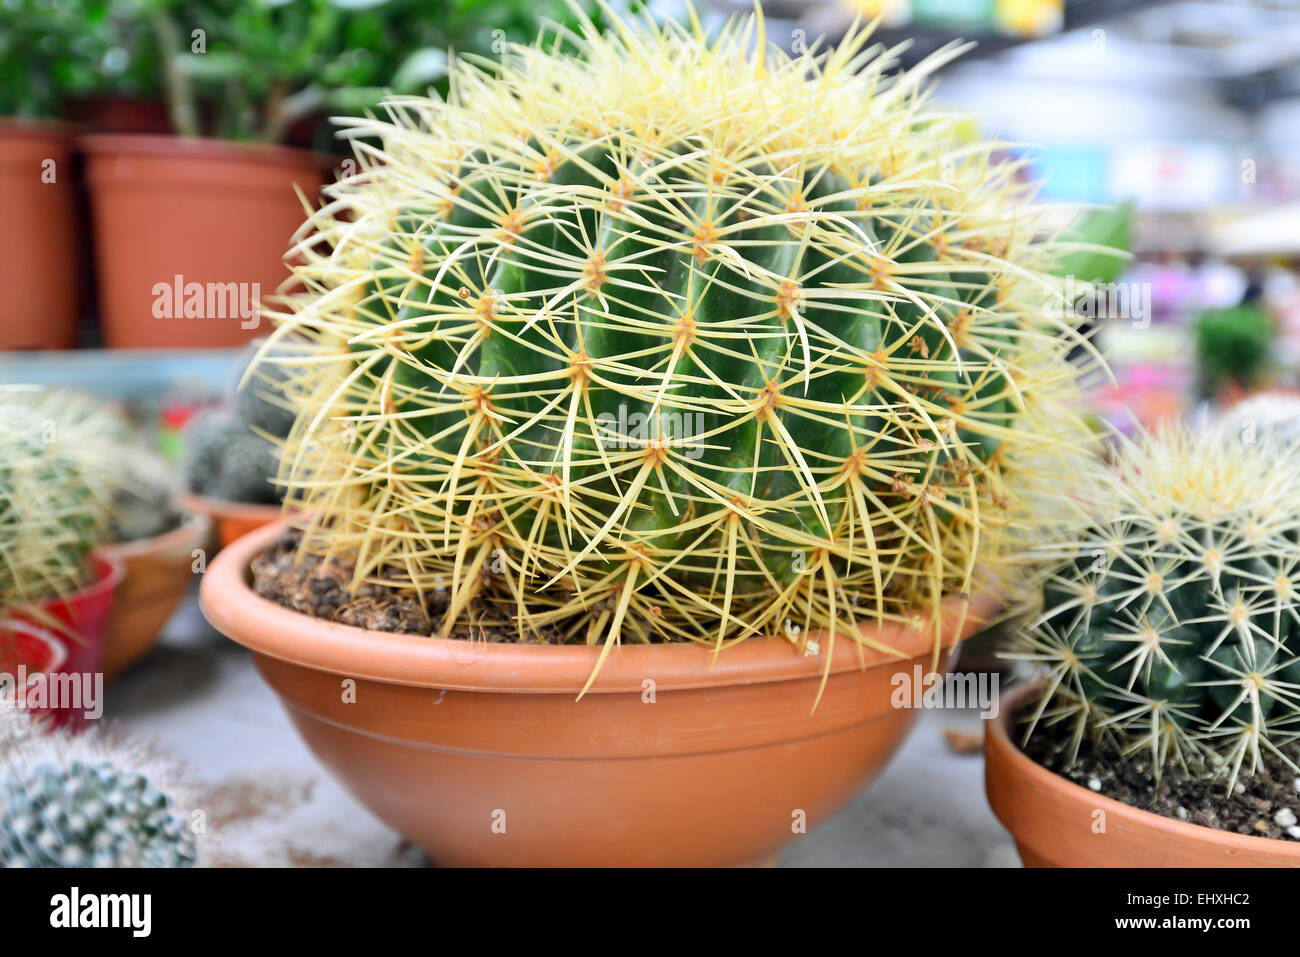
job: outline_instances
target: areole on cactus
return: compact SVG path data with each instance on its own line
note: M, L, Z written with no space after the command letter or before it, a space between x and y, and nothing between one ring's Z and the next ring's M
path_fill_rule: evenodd
M992 145L963 142L957 118L932 108L923 84L955 47L905 74L856 27L834 50L787 55L768 46L760 15L708 37L700 27L614 19L614 29L508 48L500 63L457 63L448 99L392 97L382 118L349 121L361 170L330 189L295 249L303 292L278 317L277 335L309 339L308 353L280 360L298 416L282 462L288 503L309 515L303 548L355 562L355 584L376 580L427 596L445 588L441 633L471 637L489 623L527 641L604 643L668 640L726 643L766 633L863 637L860 621L938 621L940 599L981 590L1014 555L1009 545L1036 520L1028 506L1039 481L1052 481L1046 453L1067 450L1082 431L1071 409L1077 373L1064 358L1076 338L1046 315L1057 282L1045 273L1058 249L1040 231L1015 163L994 163Z
M1296 769L1283 747L1300 736L1300 575L1300 447L1267 441L1243 442L1230 425L1198 430L1180 426L1121 446L1115 469L1100 469L1090 480L1092 498L1081 526L1043 556L1058 563L1043 584L1041 616L1023 634L1014 656L1035 664L1045 679L1025 734L1032 734L1039 723L1066 723L1068 755L1073 761L1085 739L1125 757L1146 753L1157 775L1174 765L1195 774L1226 775L1230 788L1241 773L1255 773L1269 755Z

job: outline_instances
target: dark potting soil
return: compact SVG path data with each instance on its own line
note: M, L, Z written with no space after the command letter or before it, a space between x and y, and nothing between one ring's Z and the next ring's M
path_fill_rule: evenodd
M290 528L251 563L254 593L292 610L314 617L367 629L405 634L432 635L446 612L448 593L442 589L427 593L423 603L409 594L383 584L363 583L354 594L349 589L354 567L340 560L298 555L302 532ZM488 602L474 600L447 637L492 642L519 641L509 617L515 609L501 609ZM535 641L553 644L560 639L555 629L542 629ZM382 570L380 577L400 578L401 571L395 567Z
M1248 777L1245 765L1232 794L1227 793L1227 778L1208 781L1191 777L1180 769L1165 769L1157 785L1150 761L1139 757L1121 761L1112 753L1101 753L1085 741L1075 762L1067 767L1069 733L1064 723L1051 726L1040 724L1025 749L1027 755L1051 771L1104 796L1165 817L1234 833L1288 840L1300 840L1300 775L1271 753L1263 759L1261 771ZM1300 747L1283 748L1291 760L1300 765Z

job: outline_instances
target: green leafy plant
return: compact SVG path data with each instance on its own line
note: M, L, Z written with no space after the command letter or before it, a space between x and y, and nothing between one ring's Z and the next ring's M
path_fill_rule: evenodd
M190 867L198 861L198 839L184 818L171 781L175 773L137 748L116 747L94 734L74 736L37 726L23 709L0 700L0 867Z
M961 144L950 116L927 109L926 76L959 51L950 48L908 75L886 79L893 60L868 48L869 32L852 32L835 51L789 57L766 46L760 18L707 37L699 27L621 21L607 34L587 24L573 54L540 44L508 48L499 65L457 63L448 102L403 97L385 104L390 120L352 120L351 132L383 143L378 154L360 150L361 173L338 185L299 249L306 289L279 318L278 334L305 337L312 353L282 366L298 416L281 471L289 501L312 515L303 548L355 563L355 584L378 581L423 597L445 588L441 633L470 635L487 622L525 641L605 643L692 640L723 644L761 634L872 641L857 625L868 621L937 622L945 596L971 596L1015 555L1009 544L1033 524L1032 490L1079 434L1068 330L1043 315L1053 250L1035 236L1013 168L990 163L990 147Z
M1276 332L1272 318L1258 307L1246 304L1233 308L1208 310L1200 314L1195 323L1195 349L1200 390L1204 397L1215 397L1228 388L1247 391L1259 384L1268 365Z
M432 7L418 0L162 0L140 0L150 4L150 17L160 48L171 52L165 61L165 83L177 131L196 136L203 127L201 103L208 102L216 111L211 133L227 139L280 142L296 121L327 111L357 112L375 106L387 93L418 93L446 78L446 47L489 54L497 37L529 38L537 32L536 19L549 13L566 20L564 5L558 0L538 4L509 0L457 0Z
M1230 789L1239 775L1255 773L1270 755L1296 768L1282 748L1300 736L1300 520L1300 448L1264 442L1243 445L1231 430L1182 428L1121 445L1114 469L1100 470L1086 483L1091 497L1081 525L1050 557L1059 563L1043 582L1041 615L1021 637L1014 656L1032 663L1043 679L1030 712L1026 739L1041 729L1064 740L1068 761L1074 763L1084 742L1118 757L1147 756L1157 776L1173 766L1205 777L1226 776Z
M60 115L66 97L108 94L152 96L159 93L159 66L156 43L144 17L147 0L8 0L0 6L4 17L4 29L0 33L0 115L53 117Z

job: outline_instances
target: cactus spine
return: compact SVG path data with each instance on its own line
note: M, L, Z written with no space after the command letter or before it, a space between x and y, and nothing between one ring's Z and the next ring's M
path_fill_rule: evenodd
M951 117L929 109L923 84L952 48L906 76L888 77L893 57L868 50L869 31L853 31L836 50L790 57L766 45L759 17L707 39L699 27L616 21L614 30L508 50L500 65L458 64L448 102L403 97L386 103L387 120L355 120L353 133L381 141L380 151L358 140L359 174L335 186L297 247L305 293L280 316L277 335L306 337L311 354L282 365L298 415L281 471L290 501L314 516L303 547L356 562L356 583L379 580L423 594L448 584L443 634L475 617L501 621L524 641L729 640L815 629L861 638L856 622L935 616L944 595L969 595L1009 553L1007 531L1024 530L1031 459L1070 440L1074 373L1063 362L1069 337L1045 318L1052 250L1036 233L1012 168L990 162L991 147L961 143Z
M1157 774L1174 765L1195 774L1226 775L1230 788L1240 774L1254 774L1268 754L1296 767L1283 748L1300 734L1300 528L1300 448L1267 442L1241 443L1231 428L1178 429L1122 445L1116 467L1096 474L1088 520L1073 538L1052 552L1059 564L1044 581L1042 614L1022 638L1015 656L1031 662L1045 675L1028 734L1041 722L1066 724L1071 761L1086 739L1123 757L1146 752Z

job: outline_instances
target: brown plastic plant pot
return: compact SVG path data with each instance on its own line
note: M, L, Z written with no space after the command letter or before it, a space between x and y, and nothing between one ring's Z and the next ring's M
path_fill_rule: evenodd
M310 152L279 147L152 135L102 134L81 138L93 214L100 317L105 344L112 348L173 348L236 347L267 330L254 302L268 302L289 275L283 256L306 217L296 186L313 206L324 179L326 159Z
M985 723L986 792L993 812L1014 837L1025 867L1300 867L1300 843L1232 833L1170 819L1094 793L1045 768L1025 754L1008 734L1017 712L1035 689L1028 685L1003 694L998 717Z
M315 619L260 598L249 587L249 563L288 527L283 521L230 544L210 565L199 590L202 609L215 628L247 647L312 752L365 806L443 865L679 866L769 863L799 832L820 826L872 779L899 745L916 714L891 707L892 677L931 662L933 636L923 629L878 628L874 637L901 652L901 657L867 649L843 638L836 642L824 695L813 711L826 662L821 655L806 656L783 640L752 639L720 652L695 644L628 645L611 652L587 696L576 700L599 655L600 648L473 642L375 632ZM983 597L968 603L951 600L945 609L945 645L953 645L963 604L969 606L963 636L993 611L994 599Z
M103 665L105 680L111 680L146 654L156 643L160 632L182 598L194 569L196 550L206 547L211 534L211 521L206 515L186 513L176 528L154 537L100 547L101 553L120 561L125 568L125 577L118 590L107 626Z
M207 516L210 520L218 549L223 548L244 535L278 520L283 516L282 506L275 504L244 503L213 498L192 493L184 493L178 497L178 504L187 511Z
M0 323L0 350L72 348L75 344L79 308L77 264L68 260L76 247L76 194L72 155L71 127L54 123L25 123L0 119L0 207L4 212L4 224L0 231L0 287L4 292L3 319Z

